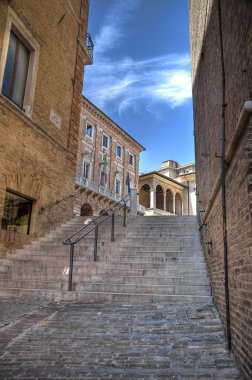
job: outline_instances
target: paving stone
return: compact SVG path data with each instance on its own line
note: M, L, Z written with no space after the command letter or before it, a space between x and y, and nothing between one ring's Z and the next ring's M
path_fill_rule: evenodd
M232 354L227 350L223 329L214 305L169 306L156 303L133 303L129 304L118 302L60 304L10 299L0 301L0 322L2 323L0 331L1 352L0 357L0 379L31 379L35 380L54 379L170 379L186 380L193 379L241 380L242 376L234 361Z

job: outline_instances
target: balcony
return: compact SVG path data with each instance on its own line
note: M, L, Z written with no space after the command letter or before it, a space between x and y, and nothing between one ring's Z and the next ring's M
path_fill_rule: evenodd
M99 195L101 195L111 200L116 202L120 200L122 197L122 195L109 190L103 186L99 185L96 184L87 179L80 176L76 176L75 181L75 183L77 186L85 188ZM139 213L144 214L145 212L145 207L141 205L138 204L138 209Z
M92 65L93 63L93 55L94 45L91 37L89 33L87 33L86 36L86 44L85 46L87 54L87 60L85 64L88 65Z

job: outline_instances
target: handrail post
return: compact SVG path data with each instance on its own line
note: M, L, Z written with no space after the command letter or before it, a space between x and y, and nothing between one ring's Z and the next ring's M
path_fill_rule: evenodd
M111 242L114 242L115 241L114 234L114 213L112 214L111 229Z
M69 273L68 290L68 291L72 291L72 282L73 266L74 249L74 244L71 244L70 247L70 256Z
M97 259L97 255L98 241L98 226L96 226L95 230L95 234L94 249L94 260L96 263Z
M124 210L123 223L123 227L126 227L126 203L124 203Z

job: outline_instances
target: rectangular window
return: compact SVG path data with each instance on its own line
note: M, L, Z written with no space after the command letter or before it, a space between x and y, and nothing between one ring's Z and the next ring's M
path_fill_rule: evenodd
M30 222L31 213L32 207L32 200L22 197L13 193L9 191L6 191L5 201L4 206L4 211L2 219L2 229L15 231L21 234L29 234Z
M92 125L88 124L87 123L86 132L86 136L90 137L91 139L93 135L93 129Z
M122 150L121 146L117 146L116 151L116 156L120 158L122 158Z
M107 149L108 149L109 145L109 139L107 135L103 134L103 139L102 146Z
M121 181L116 179L115 184L115 193L118 195L122 194L121 193Z
M89 179L90 173L90 164L88 162L84 162L83 165L83 178L88 179Z
M30 56L30 52L27 48L16 35L13 31L11 31L7 56L2 87L2 93L17 105L21 108L23 108L26 84L29 64Z
M129 154L129 165L133 167L134 165L134 156L131 154Z

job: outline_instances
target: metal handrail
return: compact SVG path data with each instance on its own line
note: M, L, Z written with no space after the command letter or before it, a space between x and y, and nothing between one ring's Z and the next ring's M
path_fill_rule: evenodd
M112 207L106 210L101 214L86 225L73 234L71 236L64 240L63 244L70 245L70 253L69 274L68 287L68 291L72 290L73 263L74 255L74 249L75 245L87 236L91 232L95 229L94 250L94 261L97 261L98 237L98 232L99 226L109 218L111 217L112 222L111 225L111 242L115 241L114 234L114 222L115 212L124 207L123 227L126 227L126 212L127 204L130 198L129 195L127 195L119 201Z
M65 200L69 199L70 198L74 198L78 195L74 194L71 194L66 197L59 200L57 200L46 206L40 208L39 210L39 214L42 214L45 210L58 204Z

